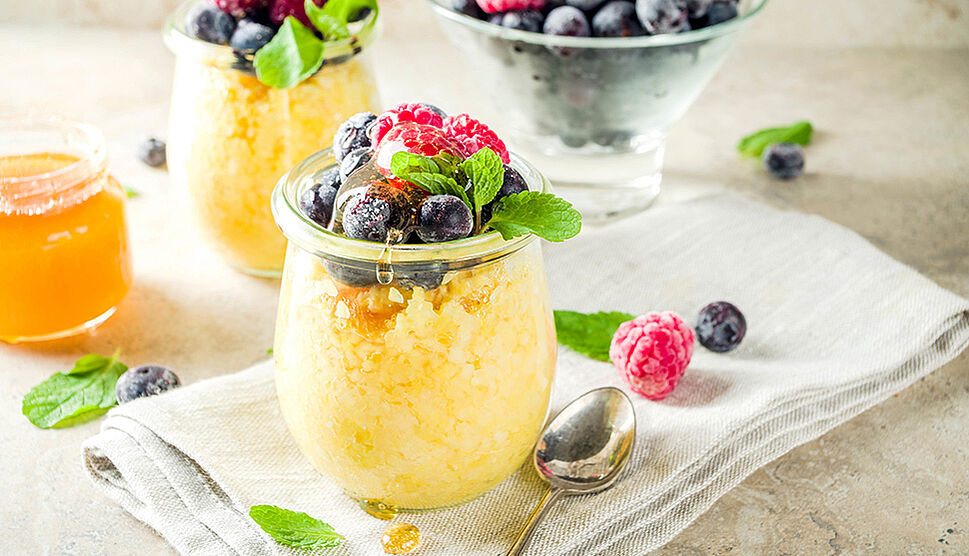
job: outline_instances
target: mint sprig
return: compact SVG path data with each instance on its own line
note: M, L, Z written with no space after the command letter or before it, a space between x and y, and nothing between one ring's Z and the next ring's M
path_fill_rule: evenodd
M528 191L502 197L494 208L491 220L486 224L499 232L505 240L532 233L549 241L560 242L572 238L581 231L581 214L567 201L552 194Z
M558 342L582 354L594 359L606 362L610 361L609 352L612 339L620 324L633 319L634 315L621 312L600 312L588 314L573 311L555 310L554 317Z
M476 218L480 218L481 211L484 206L493 200L501 188L504 176L504 166L500 157L490 148L484 147L460 163L459 167L470 180L473 186L473 199Z
M765 148L771 144L787 142L805 145L810 143L813 132L813 125L807 121L800 121L788 126L768 128L758 131L741 139L737 146L739 152L748 156L761 156Z
M257 505L250 508L249 515L258 525L278 543L290 547L307 550L313 550L338 546L344 537L338 533L329 525L302 512L297 512L270 505Z
M415 185L434 195L450 194L458 197L473 210L472 203L463 184L467 182L467 178L457 171L457 166L453 160L447 156L440 155L430 158L402 151L394 154L391 159L391 172L398 177Z
M318 6L311 0L305 0L304 5L305 12L308 18L315 28L320 31L323 36L329 40L341 40L349 37L350 35L347 25L347 21L329 14L322 8Z
M72 369L53 375L29 391L22 400L22 412L32 424L40 428L61 428L82 423L100 415L116 404L115 386L118 379L128 368L119 359L120 352L116 352L110 357L93 354L82 357L76 361Z

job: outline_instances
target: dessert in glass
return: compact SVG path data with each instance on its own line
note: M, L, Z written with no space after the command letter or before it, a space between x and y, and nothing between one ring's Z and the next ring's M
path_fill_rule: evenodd
M289 244L281 291L274 350L278 399L288 427L307 458L366 508L417 510L450 506L478 496L510 475L528 456L546 417L554 374L556 341L539 240L534 230L553 240L563 240L579 232L579 214L549 192L549 183L532 165L508 152L489 128L465 115L449 119L429 105L403 104L379 116L358 113L339 129L332 148L310 156L283 177L273 194L272 211ZM537 202L561 218L541 226L515 219Z
M48 340L77 334L93 328L108 319L128 291L131 281L132 269L125 215L126 194L121 186L107 173L104 140L99 131L88 125L51 118L16 118L0 120L0 309L0 340L8 343Z
M259 53L291 24L312 37L306 13L276 12L276 5L303 8L299 3L237 2L224 5L253 4L253 11L229 15L205 1L192 0L181 5L168 20L163 36L176 57L168 143L168 165L173 181L187 191L196 222L213 247L232 265L251 274L273 276L281 271L287 242L275 225L269 209L269 195L281 175L317 149L322 137L331 137L339 123L351 114L380 106L368 48L377 36L378 15L375 10L348 26L348 37L324 42L321 66L296 84L273 82L257 73ZM265 65L280 64L286 60L269 60Z
M765 4L766 0L663 0L614 1L584 0L587 12L553 0L428 0L446 34L468 61L473 60L474 73L505 120L509 144L538 167L562 195L574 203L588 221L601 221L624 216L647 208L659 195L666 136L720 67L741 32Z

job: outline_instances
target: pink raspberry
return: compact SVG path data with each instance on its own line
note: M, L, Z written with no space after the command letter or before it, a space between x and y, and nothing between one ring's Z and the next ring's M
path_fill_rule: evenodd
M386 175L391 175L389 169L393 155L398 152L405 151L427 157L432 157L443 152L447 152L461 159L461 145L444 135L443 131L437 127L411 122L405 122L394 127L385 135L377 148L374 158L377 168Z
M224 12L228 14L239 18L243 17L247 14L269 6L270 0L214 0L215 4Z
M312 28L311 23L306 15L303 0L272 0L272 4L270 8L270 19L276 25L281 25L287 16L293 16L305 25ZM316 5L321 6L325 4L326 0L313 0Z
M506 163L510 162L509 154L504 142L489 127L465 114L450 116L444 119L444 130L446 135L461 144L464 156L471 156L483 147L489 147Z
M610 358L617 368L624 373L632 390L651 400L664 399L674 388L683 375L691 359L694 349L694 331L674 312L650 312L620 325L613 338L610 349Z
M490 14L508 11L529 10L541 10L545 4L545 0L476 0L480 8L485 12Z
M377 120L372 129L372 144L378 145L387 132L397 125L406 122L412 122L440 128L443 126L443 115L433 107L420 103L401 103L379 115Z

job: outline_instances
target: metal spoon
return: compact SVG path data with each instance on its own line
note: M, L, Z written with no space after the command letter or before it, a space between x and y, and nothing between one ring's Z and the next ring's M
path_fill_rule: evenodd
M537 471L550 485L523 525L513 545L505 556L517 556L523 553L535 530L553 503L563 496L594 493L611 487L630 457L635 440L635 413L631 401L621 390L611 387L603 387L588 392L572 402L558 413L548 424L534 451L534 463Z

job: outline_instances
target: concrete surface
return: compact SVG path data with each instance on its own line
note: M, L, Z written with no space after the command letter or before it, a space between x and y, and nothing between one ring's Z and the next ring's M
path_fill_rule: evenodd
M225 267L199 243L175 201L165 172L142 167L134 158L135 143L150 133L163 133L173 63L156 32L98 28L0 26L1 111L33 108L88 120L106 132L114 175L143 193L129 204L136 268L136 285L113 319L91 336L39 346L0 346L0 524L0 554L151 554L172 552L161 538L93 489L80 467L79 444L98 429L97 422L59 431L37 430L20 415L20 400L28 389L86 352L108 353L120 346L129 365L160 361L176 369L187 384L261 361L272 342L277 282L242 276ZM670 138L663 201L687 197L720 184L771 202L817 213L858 231L886 252L963 296L969 296L969 75L967 49L835 48L777 42L766 47L755 31L736 51ZM660 554L902 554L969 553L969 353L890 400L762 468L733 490L662 550ZM461 77L463 69L420 4L391 0L376 60L386 103L419 97L448 108L482 112L481 100ZM757 128L803 118L812 120L820 131L807 152L807 175L788 184L769 180L756 164L739 160L733 148L738 138ZM792 25L781 3L756 24L760 27ZM955 6L964 19L966 2L914 2L929 11Z

